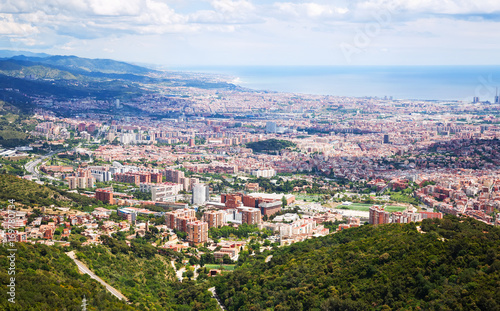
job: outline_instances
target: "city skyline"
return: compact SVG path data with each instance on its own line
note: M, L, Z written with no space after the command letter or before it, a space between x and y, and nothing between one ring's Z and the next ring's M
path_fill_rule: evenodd
M156 64L165 66L240 65L474 65L497 64L496 56L500 50L500 44L491 30L496 28L500 20L500 3L489 1L450 0L444 3L434 3L426 1L373 0L347 1L277 1L245 0L179 1L139 0L96 2L67 1L63 3L51 0L32 2L21 1L6 1L0 5L2 16L0 20L1 49L20 50L95 58L109 58L138 63Z

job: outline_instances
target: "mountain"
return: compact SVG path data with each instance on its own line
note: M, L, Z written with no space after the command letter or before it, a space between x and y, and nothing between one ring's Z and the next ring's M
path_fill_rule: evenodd
M118 73L119 74L146 74L155 70L153 70L123 62L107 59L94 59L82 58L75 56L60 56L36 57L24 56L22 55L13 57L10 59L34 62L47 65L57 66L58 68L75 69L84 72Z
M5 267L9 267L9 262L13 262L11 258L15 259L15 266L13 270L4 269L0 270L0 277L5 288L12 283L15 289L15 303L8 301L12 297L6 290L0 291L0 310L82 310L81 308L84 297L87 301L87 310L137 310L125 302L118 300L99 283L86 275L80 274L76 265L64 252L60 247L37 244L33 245L26 243L17 243L12 247L8 247L6 243L0 247L0 261ZM13 252L8 249L13 248L18 251Z
M162 72L118 61L107 59L91 59L72 56L53 56L43 57L19 55L13 57L0 59L0 99L18 108L24 113L30 112L34 108L37 97L50 97L50 99L68 103L75 100L92 98L98 100L110 102L119 99L124 102L131 102L144 95L154 93L166 86L173 87L190 87L204 89L215 89L242 90L238 86L206 76L193 74L174 74L170 72ZM106 105L90 109L90 107L66 104L53 110L57 115L68 116L83 113L99 113L114 114L118 112ZM119 113L123 115L150 115L139 107L124 104L124 109L120 109ZM179 99L165 97L163 101L178 105ZM52 110L51 106L43 108Z
M458 218L451 215L444 218L424 220L419 231L416 224L392 224L376 226L368 225L341 231L340 233L293 244L270 253L259 254L240 259L240 266L233 273L217 277L215 281L217 293L228 310L424 310L500 310L500 229L469 218ZM274 255L269 262L265 260L269 254Z
M16 56L22 55L30 57L48 57L51 55L44 53L36 53L28 51L22 51L4 50L0 50L0 58L10 58Z
M0 60L0 73L5 75L18 78L39 79L46 79L69 80L77 80L77 75L60 69L56 67L28 61L23 61L12 59L8 59L6 60Z

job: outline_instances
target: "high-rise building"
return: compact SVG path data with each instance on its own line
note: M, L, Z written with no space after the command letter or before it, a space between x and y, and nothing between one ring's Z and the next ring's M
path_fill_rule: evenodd
M195 204L202 204L206 203L209 199L209 188L207 185L201 184L196 184L193 186L192 195L192 203Z
M473 103L479 103L479 97L473 97Z
M369 210L369 224L377 225L382 224L390 223L390 213L385 211L384 208L376 205L373 205Z
M196 214L195 210L186 208L185 209L181 209L165 213L166 226L171 229L174 229L185 232L187 231L187 223L194 221L196 221Z
M81 123L79 124L78 125L78 132L82 132L86 130L86 125L85 123Z
M277 126L275 122L270 121L266 123L266 133L276 133L277 131Z
M389 144L390 143L389 136L390 135L386 134L384 136L384 141L383 139L384 144Z
M261 223L261 213L260 209L256 208L240 208L237 210L240 210L242 214L242 223L246 223L250 225L256 225Z
M183 171L168 169L165 171L166 181L168 181L176 183L181 183L181 178L184 178L185 176Z
M95 132L96 129L96 125L93 123L91 124L87 127L87 132L91 134Z
M162 181L162 174L160 173L151 173L151 182L156 183L161 183Z
M113 193L112 191L108 190L101 189L97 189L96 192L95 196L96 200L97 200L111 204L114 204Z
M224 216L224 212L219 210L215 211L216 210L211 210L209 211L205 211L203 216L203 220L208 223L208 227L210 228L215 227L221 227L223 224Z
M187 224L187 229L188 237L187 237L190 244L195 245L197 245L208 242L208 225L206 222L198 221L192 221Z

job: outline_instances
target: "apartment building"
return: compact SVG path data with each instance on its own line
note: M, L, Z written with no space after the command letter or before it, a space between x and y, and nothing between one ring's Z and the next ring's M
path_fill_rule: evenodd
M202 244L208 242L208 225L206 222L198 221L191 221L187 224L188 242L192 245L197 245Z

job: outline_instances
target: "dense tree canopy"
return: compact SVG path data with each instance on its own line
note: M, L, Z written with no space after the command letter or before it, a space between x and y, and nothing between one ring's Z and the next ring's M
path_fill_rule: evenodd
M495 228L469 218L463 219L448 216L442 220L424 220L422 228L425 233L419 233L415 224L392 224L375 227L370 225L343 231L339 233L278 249L267 264L261 257L250 257L233 273L216 279L217 292L229 310L498 310L500 306L500 228Z
M87 310L135 310L124 302L120 301L111 294L101 285L87 275L80 274L76 265L60 248L41 245L34 245L23 243L16 243L15 274L8 274L10 262L8 257L13 252L7 251L11 247L4 246L0 247L0 264L2 268L0 272L1 283L4 290L0 291L0 310L80 310L84 294L88 302ZM8 301L7 288L11 277L15 277L15 304Z

